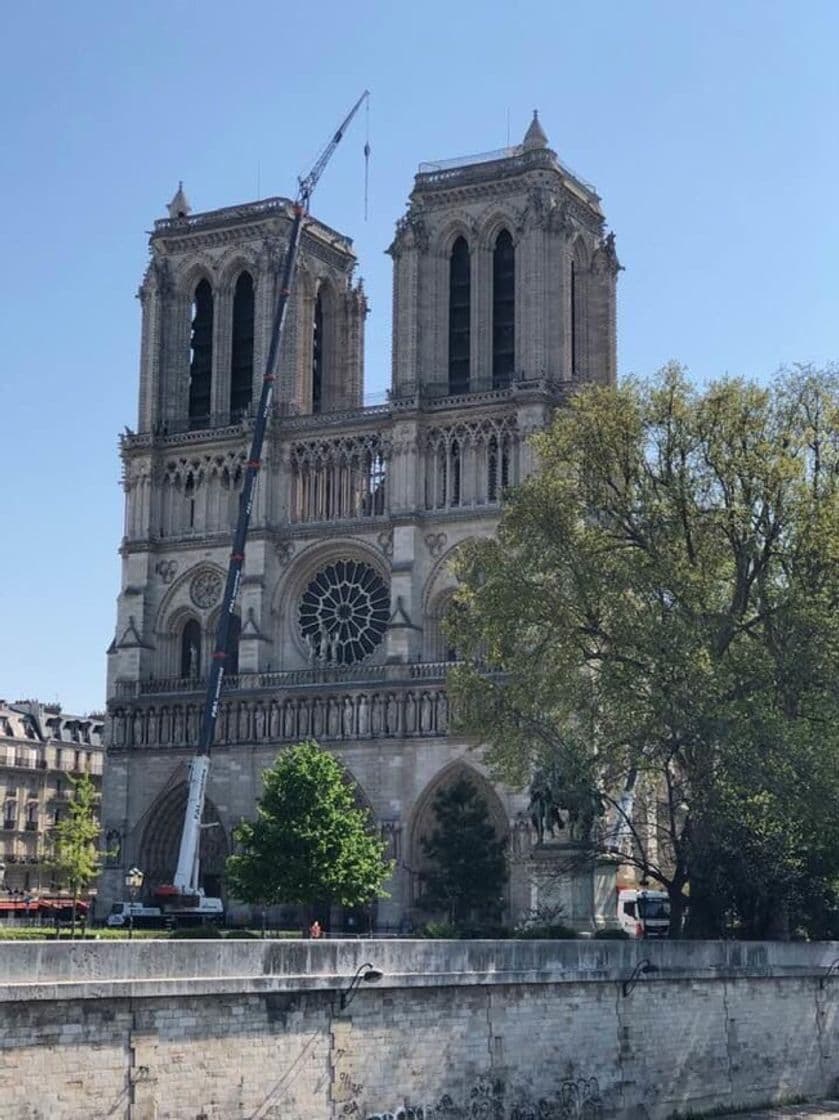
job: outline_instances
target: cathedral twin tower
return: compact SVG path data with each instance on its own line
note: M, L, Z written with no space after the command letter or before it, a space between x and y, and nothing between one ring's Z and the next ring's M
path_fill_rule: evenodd
M394 262L392 381L387 405L363 408L364 299L350 240L312 217L305 227L254 511L236 627L234 669L223 697L210 777L202 857L205 889L219 890L232 827L255 809L261 773L284 744L311 736L335 751L391 846L397 867L379 922L412 921L433 793L464 770L480 786L498 832L529 848L522 795L493 786L464 742L448 732L447 663L457 656L440 627L454 586L448 563L462 540L494 532L504 491L534 468L527 435L545 425L576 383L615 379L615 282L619 265L594 190L558 161L535 115L521 145L488 155L421 166L389 252ZM281 197L194 215L181 189L151 234L151 261L140 290L143 312L138 430L122 439L126 507L122 581L115 637L109 652L109 747L105 783L105 829L120 840L103 882L103 901L119 896L124 869L136 863L150 884L172 878L185 797L185 768L196 741L204 675L220 603L230 537L277 295L278 269L291 224L291 203ZM510 917L530 904L529 886L513 872L507 901Z

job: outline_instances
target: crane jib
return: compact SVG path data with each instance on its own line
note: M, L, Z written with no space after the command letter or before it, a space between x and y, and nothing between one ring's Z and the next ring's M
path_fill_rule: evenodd
M369 95L366 89L341 124L307 176L300 180L298 197L294 205L291 231L282 267L279 288L259 401L255 414L251 445L246 464L223 601L216 632L215 649L210 664L196 755L190 767L187 807L174 884L179 891L198 891L200 824L203 815L210 751L214 738L228 655L231 619L237 603L245 554L245 547L266 430L289 299L295 277L303 224L308 212L308 204L319 179L352 119Z

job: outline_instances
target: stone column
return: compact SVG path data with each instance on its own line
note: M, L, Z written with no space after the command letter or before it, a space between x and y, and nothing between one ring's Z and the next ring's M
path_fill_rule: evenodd
M516 319L517 351L521 359L521 368L525 378L532 379L544 376L547 360L545 327L546 323L544 286L546 269L546 237L544 228L532 222L522 235L516 259L517 272L516 281L517 294L516 305ZM521 266L519 277L519 261Z
M416 419L406 419L395 422L391 435L392 443L387 469L387 509L392 513L413 511L417 508L422 491L423 479L419 477L420 473L417 452L418 429Z
M493 379L493 276L494 257L492 249L482 245L476 245L473 250L472 327L472 374L470 386L473 392L491 391Z
M419 257L415 234L407 224L397 236L389 250L394 263L392 307L392 370L391 391L395 398L410 396L416 391L419 374L418 331L419 313Z
M160 397L160 325L162 297L157 268L152 263L138 292L142 310L141 344L140 351L140 387L138 411L138 430L142 432L152 431L159 419Z
M227 282L217 288L214 297L213 349L211 393L211 426L219 426L228 422L230 414L230 373L232 349L232 327L233 293L231 283Z
M395 525L393 532L393 551L391 573L391 619L386 637L388 661L403 662L418 660L421 655L422 629L420 624L421 604L415 595L414 560L422 546L420 531L413 525Z

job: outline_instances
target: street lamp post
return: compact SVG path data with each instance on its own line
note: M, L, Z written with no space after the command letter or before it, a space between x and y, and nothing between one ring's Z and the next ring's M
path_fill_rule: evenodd
M138 867L132 867L125 877L125 884L128 890L130 902L129 915L129 939L133 938L134 918L134 912L133 905L138 893L142 887L144 879L144 874Z

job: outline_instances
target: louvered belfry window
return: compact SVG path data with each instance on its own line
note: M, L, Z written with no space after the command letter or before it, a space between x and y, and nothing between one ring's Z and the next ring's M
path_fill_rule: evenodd
M492 337L493 354L492 359L493 388L506 388L513 378L515 353L515 255L512 237L507 230L502 230L497 238L493 255L493 314Z
M247 414L252 399L254 342L254 288L252 278L248 272L243 272L238 278L234 293L233 310L230 388L230 413L233 420Z
M196 287L193 303L193 314L190 347L191 351L188 414L190 428L202 428L210 426L213 328L213 295L209 282L203 278Z
M449 318L449 359L448 366L449 394L469 392L471 342L471 294L470 255L467 243L463 237L458 237L453 246L450 261Z
M312 344L312 412L317 414L321 411L323 400L324 333L323 299L319 293L315 302L314 312Z

